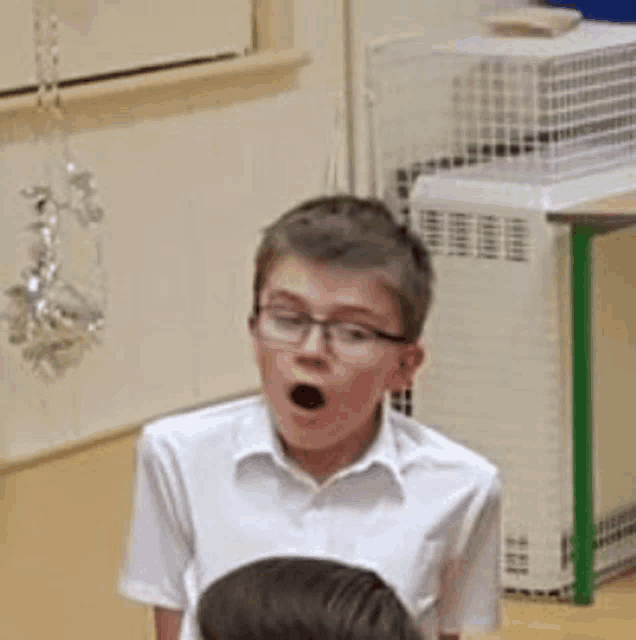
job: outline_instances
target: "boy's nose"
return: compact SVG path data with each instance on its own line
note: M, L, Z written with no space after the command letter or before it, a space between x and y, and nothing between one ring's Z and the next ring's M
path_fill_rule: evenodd
M326 331L321 325L312 325L305 340L299 347L303 353L310 355L314 354L323 355L328 351L329 346Z

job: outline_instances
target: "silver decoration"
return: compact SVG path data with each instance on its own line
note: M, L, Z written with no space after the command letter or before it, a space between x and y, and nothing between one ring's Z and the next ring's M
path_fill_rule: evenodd
M40 219L27 228L41 236L32 246L31 255L35 260L35 265L22 271L23 285L14 286L6 292L10 299L9 320L9 343L23 346L22 356L47 379L59 377L70 367L79 365L85 351L94 344L99 343L99 334L104 327L104 310L89 302L74 286L60 279L58 257L55 249L58 244L58 223L60 211L71 209L68 203L57 201L49 188L38 185L32 189L22 191L22 195L32 202L34 212ZM90 220L90 211L87 205L74 211L83 219Z
M5 292L9 299L9 343L22 347L22 356L46 381L53 381L63 375L68 368L79 364L85 352L100 341L100 335L104 328L105 292L99 302L91 300L74 286L60 277L60 261L58 257L60 213L72 213L86 233L95 232L97 225L104 220L104 210L97 198L97 188L92 174L87 171L77 171L75 163L69 160L68 151L65 166L65 197L60 197L50 184L39 184L21 191L22 196L29 201L36 220L26 228L38 236L30 250L30 256L33 264L21 272L23 283L12 287ZM38 109L48 111L58 123L61 118L61 105L57 80L57 68L59 57L57 42L57 20L51 8L45 17L41 0L34 0L34 17L36 64L39 86L37 103ZM96 265L103 272L101 261L101 244L99 238L95 239Z
M71 209L76 215L81 224L85 227L101 222L104 216L104 211L97 199L97 187L93 175L87 171L76 172L74 163L68 163L67 168L70 177L69 181L71 188Z

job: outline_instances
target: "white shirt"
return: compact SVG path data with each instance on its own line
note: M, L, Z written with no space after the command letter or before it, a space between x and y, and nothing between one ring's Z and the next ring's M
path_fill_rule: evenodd
M498 471L488 460L385 405L378 436L364 456L320 485L284 457L267 401L260 395L161 419L145 427L138 442L135 496L127 565L120 580L120 592L125 596L148 605L184 611L180 640L199 640L195 616L198 597L211 582L238 566L272 555L324 557L375 570L397 593L417 619L430 640L437 640L438 633L493 631L499 624L499 555L501 487Z

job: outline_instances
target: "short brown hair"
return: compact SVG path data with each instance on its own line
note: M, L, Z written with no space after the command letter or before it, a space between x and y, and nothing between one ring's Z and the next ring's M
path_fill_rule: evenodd
M397 300L400 311L403 335L410 344L419 338L432 303L434 274L429 254L422 242L406 228L397 224L387 207L381 201L340 195L309 200L288 211L274 223L264 229L264 235L256 255L256 267L253 285L253 314L258 315L260 293L273 266L282 258L292 254L320 264L378 271L389 281L384 283ZM391 284L389 274L397 270L397 282Z
M326 559L295 557L275 557L256 561L235 569L210 585L198 600L197 619L199 631L203 640L426 640L410 613L391 588L374 572Z

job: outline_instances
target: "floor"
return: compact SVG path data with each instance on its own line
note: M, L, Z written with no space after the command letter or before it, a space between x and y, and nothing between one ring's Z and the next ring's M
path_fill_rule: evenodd
M567 604L552 604L504 599L504 615L499 633L476 636L474 640L528 640L532 639L549 640L629 640L636 639L636 571L632 571L599 588L595 595L595 603L590 606L578 606Z

